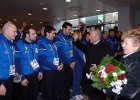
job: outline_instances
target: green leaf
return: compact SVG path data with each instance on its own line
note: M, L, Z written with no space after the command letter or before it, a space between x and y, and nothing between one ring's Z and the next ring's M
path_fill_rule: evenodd
M110 85L106 85L106 88L110 88L112 86Z
M114 76L114 81L117 81L118 79L118 77L116 76Z
M94 76L92 76L92 81L95 82L101 82L101 79L96 75Z
M105 87L104 83L98 82L94 83L91 85L91 86L98 89L99 90L101 90L105 88Z

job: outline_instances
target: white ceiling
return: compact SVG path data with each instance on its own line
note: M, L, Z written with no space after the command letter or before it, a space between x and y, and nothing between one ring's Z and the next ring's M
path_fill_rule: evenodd
M57 18L61 18L59 20L65 20L74 19L80 17L84 17L98 15L105 11L108 13L117 11L117 9L111 6L109 6L100 2L96 0L72 0L72 2L68 3L65 2L65 0L0 0L0 8L1 6L0 13L0 19L2 19L0 22L1 23L8 20L12 21L20 28L22 24L24 21L28 24L33 24L38 28L44 24L51 23L55 20L58 20ZM43 6L49 9L46 11L43 10ZM97 12L96 10L100 8L101 12ZM33 13L32 14L31 16L26 15L29 13ZM76 15L74 14L79 15L76 17L72 15ZM13 21L13 19L17 19L17 21ZM38 22L43 22L42 24Z
M28 24L33 24L36 28L40 28L43 25L49 23L47 24L52 24L54 20L58 20L57 18L61 18L59 20L65 20L74 19L80 17L84 17L98 15L104 13L116 12L118 7L130 5L133 9L138 10L140 9L140 0L70 0L73 2L68 3L64 1L66 0L0 0L0 8L1 6L0 13L0 23L1 23L8 20L12 21L20 28L23 22L25 22ZM42 10L45 6L48 10L46 11ZM96 10L100 8L101 12L97 12ZM31 16L26 15L29 13L33 13L32 14ZM13 19L17 19L17 21L13 21ZM72 15L79 15L76 17ZM39 22L43 22L44 23L39 23Z
M140 0L97 0L99 1L109 5L113 7L118 8L124 6L129 6L134 10L140 10Z

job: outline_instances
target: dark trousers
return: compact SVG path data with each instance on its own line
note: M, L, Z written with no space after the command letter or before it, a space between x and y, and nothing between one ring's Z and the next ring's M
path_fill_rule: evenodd
M13 88L12 96L12 100L21 100L21 90L22 92L21 87L21 83L14 83Z
M20 100L36 100L37 99L38 91L38 86L39 82L38 77L38 73L36 73L29 75L25 76L29 83L28 82L28 86L22 86L21 84L22 94L22 99Z
M59 72L59 82L60 80L59 87L60 85L59 89L60 87L59 92L59 97L60 95L59 100L69 100L70 98L70 90L71 82L72 70L70 66L64 64L64 65L63 69Z
M50 70L48 71L44 71L43 74L42 86L43 96L45 100L54 100L55 99L56 100L58 97L58 93L59 87L58 89L59 84L58 75L58 71Z
M106 100L106 97L104 93L103 92L103 91L97 89L92 87L90 81L88 84L88 88L89 92L88 90L88 95L91 100ZM93 83L93 82L92 81L92 83Z
M82 82L81 80L82 92L86 95L88 95L88 86L87 82L89 81L87 78L86 73L86 69L87 69L85 65L83 68L83 69Z
M3 83L7 91L5 96L0 96L0 100L11 100L12 96L13 84L13 78L9 78L9 79L3 81Z

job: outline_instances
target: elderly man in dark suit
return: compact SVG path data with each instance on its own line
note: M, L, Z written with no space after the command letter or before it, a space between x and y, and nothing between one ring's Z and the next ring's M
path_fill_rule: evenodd
M101 31L99 30L94 30L90 32L90 43L88 44L83 44L78 40L78 36L76 35L74 35L74 39L73 44L78 47L78 48L84 52L85 52L86 56L86 70L85 68L86 72L85 70L86 73L83 73L86 78L86 75L85 74L90 72L90 71L94 69L95 65L98 65L100 63L104 56L108 55L106 54L113 55L111 47L105 42L101 40ZM105 100L106 98L103 92L96 89L91 86L92 82L92 81L87 79L86 82L88 86L88 95L91 100Z

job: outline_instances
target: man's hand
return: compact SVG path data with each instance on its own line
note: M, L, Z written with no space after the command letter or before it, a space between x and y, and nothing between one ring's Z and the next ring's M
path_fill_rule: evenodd
M22 86L28 86L28 82L29 83L27 79L24 79L21 83Z
M58 66L57 70L60 71L63 69L63 64L62 63Z
M72 62L70 65L70 66L72 70L75 66L76 62Z
M5 96L7 91L4 85L2 83L0 86L0 96Z
M41 80L43 76L42 72L39 72L38 75L39 82Z
M95 70L93 69L96 68L96 64L91 64L92 66L90 68L91 71Z
M118 53L117 51L114 55L114 57L117 57Z

